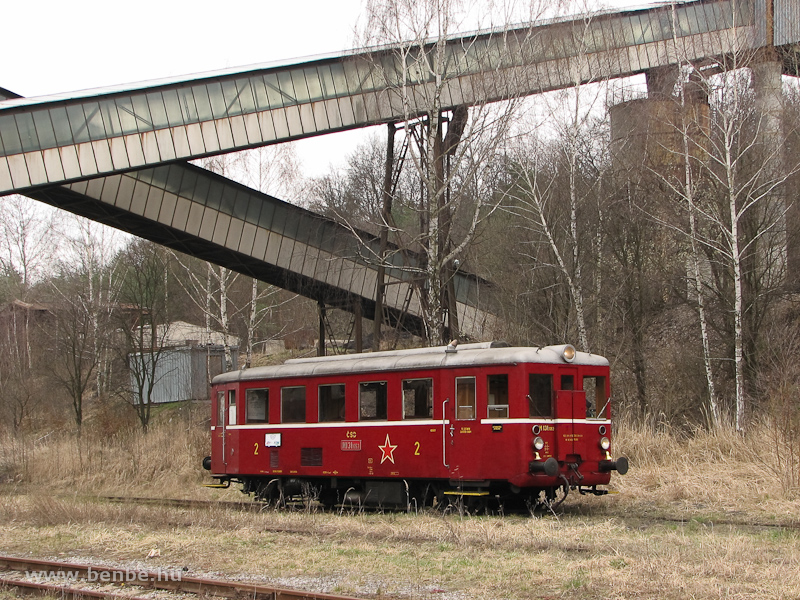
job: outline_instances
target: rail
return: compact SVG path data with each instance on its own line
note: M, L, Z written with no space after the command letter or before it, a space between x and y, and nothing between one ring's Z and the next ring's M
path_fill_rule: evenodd
M32 573L63 573L78 581L96 582L104 584L117 583L151 589L165 590L177 593L188 593L210 597L233 598L247 598L254 600L358 600L353 597L267 586L226 580L186 576L183 572L150 571L58 562L28 558L0 556L0 567L12 571ZM44 594L54 594L62 598L120 598L119 594L70 586L47 584L19 579L1 578L0 587L16 588L21 592ZM138 600L137 597L126 596L126 600Z

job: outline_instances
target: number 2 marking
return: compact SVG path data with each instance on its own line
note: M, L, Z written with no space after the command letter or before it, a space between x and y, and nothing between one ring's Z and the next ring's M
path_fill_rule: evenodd
M415 450L414 454L415 456L419 456L420 454L420 443L421 442L417 441L413 444L415 444Z
M254 455L256 456L258 455L259 445L257 441L255 444L254 442Z

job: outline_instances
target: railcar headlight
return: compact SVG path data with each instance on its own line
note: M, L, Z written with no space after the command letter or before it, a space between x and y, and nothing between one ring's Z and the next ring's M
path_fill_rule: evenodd
M602 437L600 440L599 444L601 448L601 449L606 451L609 450L610 446L610 440L606 437Z
M576 353L575 349L571 344L566 344L562 352L562 356L565 361L570 363L574 360Z
M536 451L541 451L544 447L545 444L543 438L536 436L533 441L533 446Z

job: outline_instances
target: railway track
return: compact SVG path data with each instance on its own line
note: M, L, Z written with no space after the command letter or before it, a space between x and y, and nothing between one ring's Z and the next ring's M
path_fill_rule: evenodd
M616 518L632 527L661 524L686 526L688 525L723 526L737 527L749 530L772 530L777 529L800 530L800 521L785 522L764 522L752 521L744 515L741 519L733 518L705 518L689 515L680 518L660 515L646 514L641 515L631 514L621 514L601 515L596 516L610 516ZM132 497L105 496L100 498L111 503L162 506L195 509L206 509L221 508L249 512L258 512L275 509L272 505L256 501L235 502L227 501L187 500ZM350 510L357 510L365 512L381 512L386 509L354 506L342 509L337 508L334 512L349 514ZM269 529L276 532L302 533L302 530L281 529ZM530 515L526 510L506 513L506 515L515 514L523 516ZM321 505L313 505L312 510L323 510ZM563 514L570 515L571 511L568 506ZM303 506L296 506L297 510L304 510Z
M52 595L62 599L91 598L105 600L124 598L128 600L153 600L140 594L148 594L153 590L163 590L176 594L224 598L247 598L251 600L358 600L352 597L288 589L221 579L204 578L187 576L180 570L161 570L153 571L68 563L27 558L0 556L0 569L25 574L25 578L18 576L0 578L0 588L23 594ZM58 580L60 584L44 583L33 579ZM107 586L114 586L114 591L108 591Z
M254 501L246 501L238 502L164 498L133 497L117 496L101 496L100 500L112 503L123 504L160 506L191 509L201 509L222 508L247 512L259 512L270 509L270 505L266 503Z

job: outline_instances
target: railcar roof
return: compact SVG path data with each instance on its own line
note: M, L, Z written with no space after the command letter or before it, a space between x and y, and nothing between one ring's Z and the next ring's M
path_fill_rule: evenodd
M494 342L458 345L455 349L449 346L403 350L287 360L283 365L253 368L220 374L213 379L213 384L218 384L242 381L310 376L400 371L423 369L464 367L468 366L531 363L569 365L562 355L565 345L541 347L512 347ZM608 360L604 357L577 351L571 364L587 366L609 366Z

